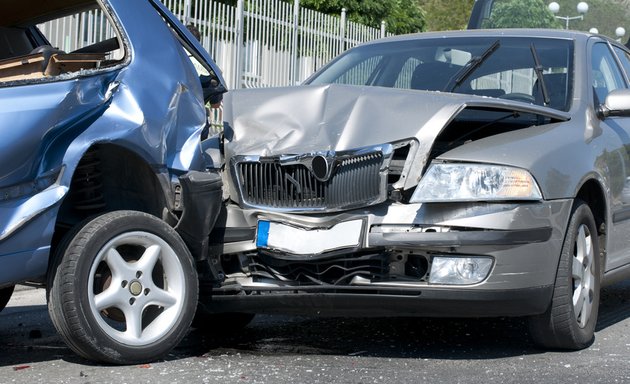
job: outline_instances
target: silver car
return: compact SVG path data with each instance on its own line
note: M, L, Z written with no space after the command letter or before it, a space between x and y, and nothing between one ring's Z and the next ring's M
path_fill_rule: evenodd
M630 53L623 45L594 34L549 30L495 30L420 34L375 41L347 51L298 87L235 91L226 98L224 143L206 146L209 157L225 156L225 180L230 198L211 236L216 283L204 300L207 313L224 312L242 320L252 313L293 313L341 316L528 316L533 340L544 348L581 349L593 342L601 286L625 277L630 271L630 118Z

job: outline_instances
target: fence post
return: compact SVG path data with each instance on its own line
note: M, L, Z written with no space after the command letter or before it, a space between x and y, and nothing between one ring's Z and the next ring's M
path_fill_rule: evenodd
M342 8L341 12L340 33L339 31L340 37L340 49L338 53L337 51L337 55L345 51L346 33L346 12L347 12L346 8Z
M184 25L188 25L190 21L191 15L191 0L185 0L184 5L184 13L183 17Z
M300 4L300 0L294 0L293 19L293 30L291 52L291 66L290 85L296 85L298 76L297 77L297 72L298 64L297 66L298 56L298 40L299 18Z
M234 82L232 87L235 89L239 89L242 88L242 84L243 68L242 59L244 39L244 0L238 0L237 5L236 14L236 24L235 29L236 33L235 40L236 44Z
M385 20L382 20L381 23L381 33L380 37L383 38L386 36L386 24Z

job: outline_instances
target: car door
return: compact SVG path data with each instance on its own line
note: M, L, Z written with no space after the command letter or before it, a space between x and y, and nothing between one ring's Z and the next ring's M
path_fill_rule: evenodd
M609 245L607 254L606 271L612 270L630 262L630 211L630 117L608 117L600 121L602 129L609 133L608 149L600 160L605 163L610 176L609 180L611 221L609 233ZM611 46L604 42L594 43L591 52L591 79L593 90L593 103L595 108L604 102L608 93L616 89L628 87L627 79L619 65L621 61L611 50Z

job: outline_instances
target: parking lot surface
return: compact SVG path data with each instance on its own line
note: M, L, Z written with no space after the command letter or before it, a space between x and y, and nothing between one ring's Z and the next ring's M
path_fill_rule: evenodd
M0 382L5 383L340 383L565 383L573 382L614 383L630 382L630 283L622 283L604 289L595 342L590 348L577 352L547 351L536 349L530 342L523 319L353 319L271 316L260 316L238 335L216 335L195 330L163 360L149 364L125 366L99 366L78 357L63 343L50 322L45 305L45 291L20 287L0 317Z

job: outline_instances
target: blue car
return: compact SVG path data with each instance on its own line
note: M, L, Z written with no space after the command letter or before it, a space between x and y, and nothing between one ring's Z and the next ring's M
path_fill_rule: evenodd
M219 100L226 89L219 69L189 31L157 0L24 0L3 2L0 25L0 220L0 310L6 305L16 284L28 283L46 287L52 321L71 349L86 358L109 363L133 363L153 360L167 353L187 332L196 310L199 282L205 277L199 271L212 270L206 261L208 237L221 203L222 185L220 174L209 169L200 145L200 136L207 127L206 102ZM80 37L78 31L94 25L100 26L94 36ZM55 33L66 28L64 44L51 44ZM76 31L66 32L73 24Z

